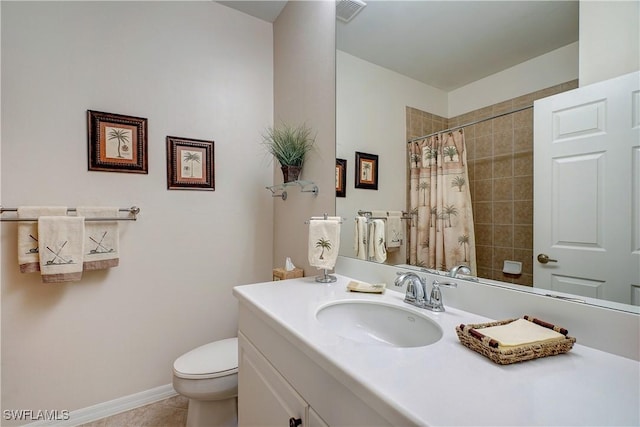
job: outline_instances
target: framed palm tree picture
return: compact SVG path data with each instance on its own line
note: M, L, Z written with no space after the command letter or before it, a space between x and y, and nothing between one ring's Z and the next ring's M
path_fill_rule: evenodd
M355 171L355 187L357 188L378 190L378 155L359 152L356 152L355 164L356 162Z
M204 190L213 191L215 187L214 154L214 141L213 141L166 136L167 158L167 188L170 190Z
M87 115L88 143L88 170L93 171L121 172L147 174L148 170L147 161L147 119L138 117L88 110Z
M346 197L346 174L347 160L338 158L336 160L336 197Z

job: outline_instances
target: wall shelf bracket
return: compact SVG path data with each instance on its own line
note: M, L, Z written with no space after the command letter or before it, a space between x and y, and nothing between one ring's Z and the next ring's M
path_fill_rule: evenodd
M294 186L298 186L301 192L306 193L313 193L314 196L317 196L319 189L315 183L311 181L299 180L294 181L267 187L265 188L272 192L272 197L279 197L283 200L287 200L287 187Z

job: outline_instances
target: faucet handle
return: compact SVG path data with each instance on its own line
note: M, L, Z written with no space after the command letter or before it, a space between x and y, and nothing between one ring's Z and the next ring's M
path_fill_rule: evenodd
M432 311L441 312L445 311L444 306L442 300L441 286L453 288L457 287L457 283L445 282L441 283L436 280L433 281L433 286L431 291L429 303L430 303L430 308Z
M440 287L440 286L444 287L455 288L458 286L457 283L453 282L439 282L436 280L434 280L433 284L433 288L436 289Z

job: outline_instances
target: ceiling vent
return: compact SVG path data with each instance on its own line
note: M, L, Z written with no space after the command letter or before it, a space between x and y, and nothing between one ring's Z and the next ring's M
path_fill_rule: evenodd
M364 1L359 0L337 0L336 5L336 18L344 22L348 22L356 16L366 5Z

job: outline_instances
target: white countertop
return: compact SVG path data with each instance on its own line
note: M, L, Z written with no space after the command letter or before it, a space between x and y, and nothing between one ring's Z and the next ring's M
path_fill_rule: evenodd
M508 365L498 365L481 355L463 346L456 337L455 328L458 324L481 323L493 320L449 307L443 314L413 307L403 302L403 293L387 290L384 295L347 292L346 285L352 279L336 274L338 281L331 284L316 283L313 277L234 287L234 294L238 300L260 316L286 338L307 347L304 352L365 401L383 400L416 424L433 426L452 425L542 425L546 426L583 425L640 425L640 363L635 361L580 345L580 336L571 351L565 354ZM318 322L315 315L318 308L332 300L364 300L382 301L415 311L433 319L442 327L444 334L441 340L427 347L404 348L359 344L337 336ZM513 313L514 317L532 313Z

